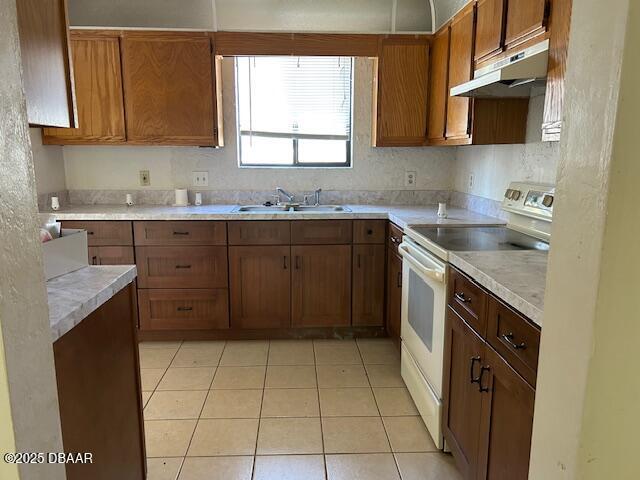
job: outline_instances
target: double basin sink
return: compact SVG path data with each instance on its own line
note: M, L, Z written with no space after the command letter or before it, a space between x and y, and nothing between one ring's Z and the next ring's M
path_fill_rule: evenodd
M234 208L233 212L242 213L279 213L310 212L326 213L333 212L352 212L348 207L337 205L303 205L293 204L291 205L257 205L241 206Z

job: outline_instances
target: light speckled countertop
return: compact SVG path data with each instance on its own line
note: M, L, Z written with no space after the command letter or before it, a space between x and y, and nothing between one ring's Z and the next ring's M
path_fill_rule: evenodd
M542 322L548 253L544 251L483 251L479 252L449 252L449 262L461 270L505 302L526 316L542 328Z
M73 272L54 278L46 282L48 294L49 311L52 339L53 343L78 324L136 278L136 267L132 265L122 266L89 266Z
M450 226L489 225L504 225L505 221L459 208L448 208L448 219L437 218L437 206L390 206L346 205L352 212L293 212L259 213L233 212L237 205L209 205L180 207L153 205L144 205L129 207L122 205L71 205L52 213L60 220L260 220L341 219L388 219L402 228L412 225L446 225Z

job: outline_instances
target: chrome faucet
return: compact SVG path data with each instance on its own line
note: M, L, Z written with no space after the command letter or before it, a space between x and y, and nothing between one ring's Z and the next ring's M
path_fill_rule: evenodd
M276 196L277 194L279 200L280 195L282 195L287 199L289 203L293 203L294 201L294 195L289 193L280 187L276 187ZM277 202L280 203L279 201Z
M319 206L320 204L320 193L323 191L321 190L323 189L319 188L314 191L315 201L315 206Z

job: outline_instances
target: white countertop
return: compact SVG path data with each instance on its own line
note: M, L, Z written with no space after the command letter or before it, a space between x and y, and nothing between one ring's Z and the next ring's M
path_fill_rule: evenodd
M481 225L504 225L505 221L459 208L449 208L447 219L437 218L437 206L406 206L346 205L352 212L292 212L260 213L232 212L238 205L210 205L179 207L154 205L144 205L129 207L122 205L71 205L52 213L60 220L277 220L326 219L388 219L402 228L412 225L439 225L458 226Z
M125 265L121 266L88 266L81 269L52 279L46 282L47 285L50 321L53 343L69 331L135 279L137 274L135 265Z
M541 327L544 302L548 253L543 251L528 250L530 251L491 251L469 252L449 252L449 262L465 273L505 302Z

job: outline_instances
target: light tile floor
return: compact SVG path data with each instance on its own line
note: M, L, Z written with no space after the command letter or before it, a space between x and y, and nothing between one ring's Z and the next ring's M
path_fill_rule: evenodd
M398 351L389 339L361 340L288 340L266 341L158 342L140 344L140 351L149 480L461 480L451 456L437 451L400 376Z

